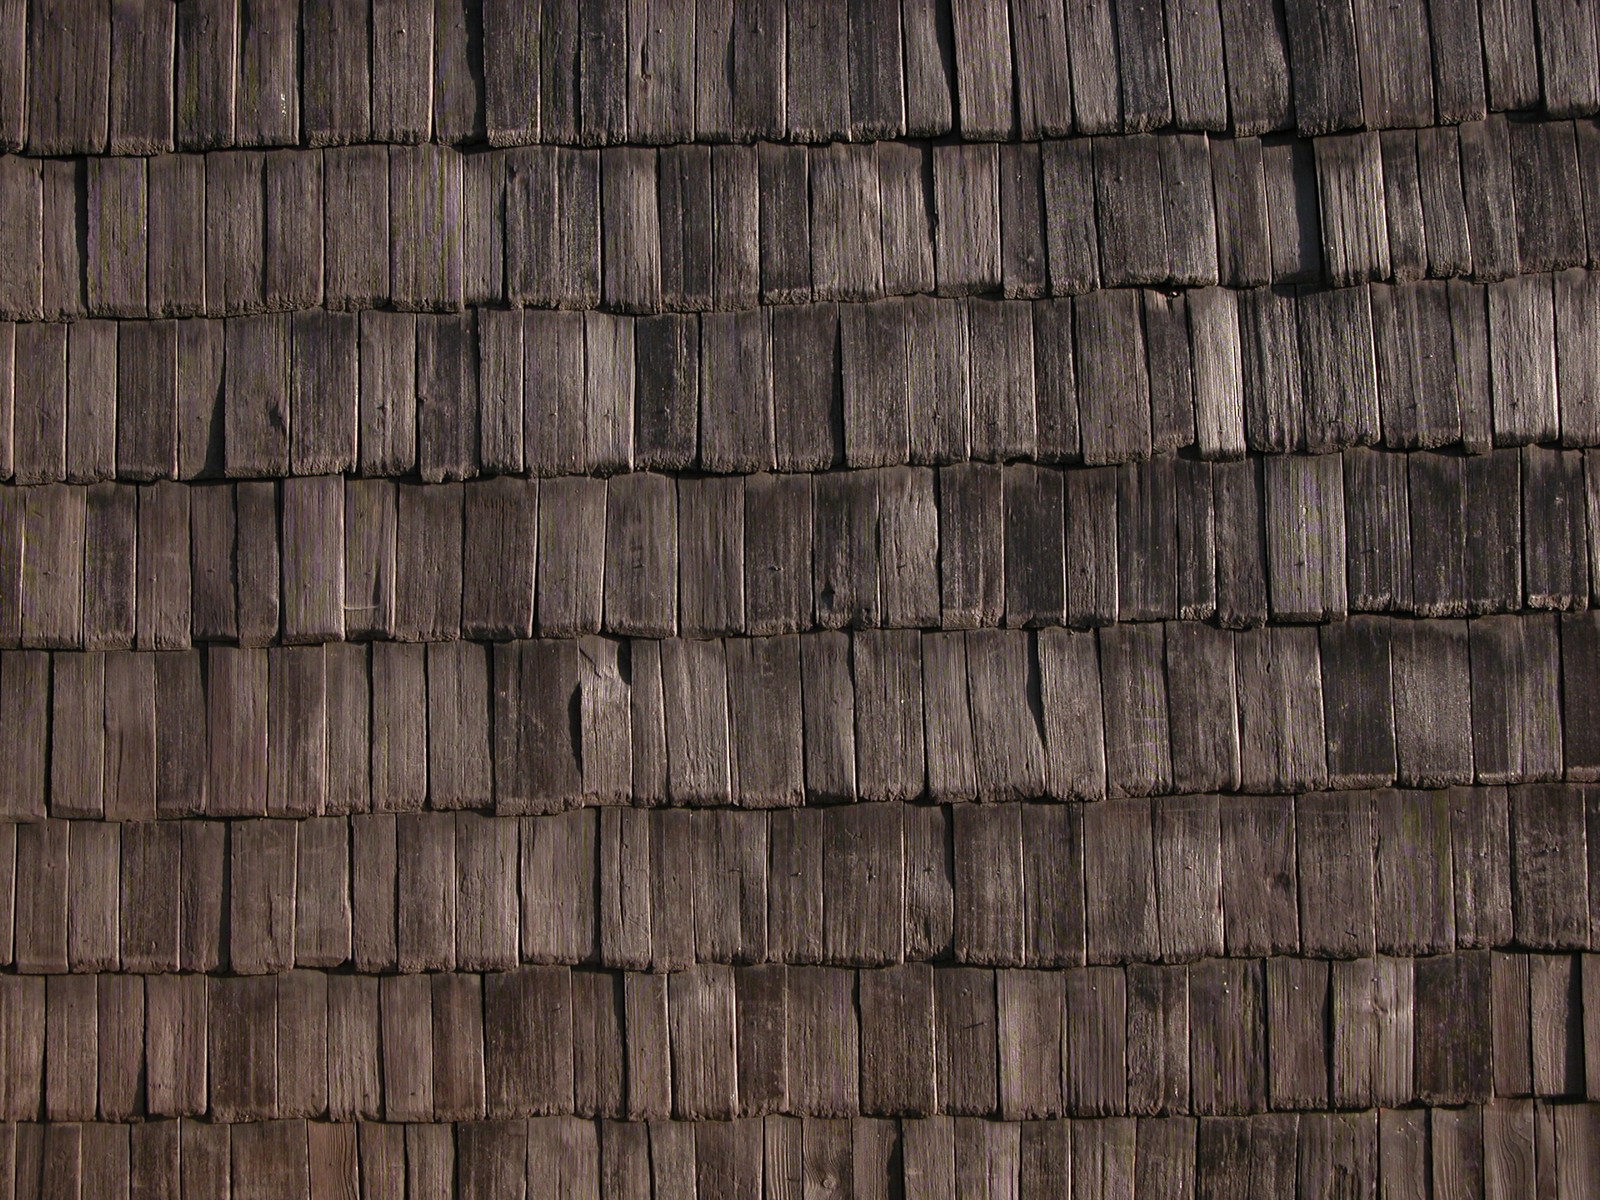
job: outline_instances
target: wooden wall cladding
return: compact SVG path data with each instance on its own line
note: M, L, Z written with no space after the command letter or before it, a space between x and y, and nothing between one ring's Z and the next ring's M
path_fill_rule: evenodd
M0 1197L815 1197L1587 1197L1600 1175L1600 323L1600 26L1583 4L985 0L0 0Z

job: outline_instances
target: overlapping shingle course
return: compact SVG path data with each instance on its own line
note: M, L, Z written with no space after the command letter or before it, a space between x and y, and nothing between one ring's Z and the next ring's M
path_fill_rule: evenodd
M1057 4L1035 0L650 0L581 4L495 0L0 0L0 1127L0 1196L1168 1197L1583 1196L1600 1170L1600 640L1596 464L1600 440L1600 66L1593 13L1565 2Z

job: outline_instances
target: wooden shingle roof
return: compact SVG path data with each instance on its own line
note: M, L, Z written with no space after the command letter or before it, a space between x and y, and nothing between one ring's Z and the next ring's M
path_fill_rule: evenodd
M0 0L0 1199L622 1198L628 1200L1580 1199L1600 1186L1600 179L1600 16L1588 3L1531 0Z

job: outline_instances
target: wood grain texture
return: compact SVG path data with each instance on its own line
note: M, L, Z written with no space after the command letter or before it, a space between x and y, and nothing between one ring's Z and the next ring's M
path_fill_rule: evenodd
M1117 547L1111 535L1117 523L1117 472L1111 467L1067 472L1067 625L1078 627L1106 626L1117 619Z
M818 624L829 629L853 625L876 625L879 621L880 604L876 536L880 504L876 474L870 472L831 473L813 481L813 568Z

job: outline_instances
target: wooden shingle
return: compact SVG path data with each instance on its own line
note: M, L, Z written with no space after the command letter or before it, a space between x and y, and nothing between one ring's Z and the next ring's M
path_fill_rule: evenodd
M492 793L490 729L489 647L460 641L427 646L429 802L434 809L488 807Z
M1080 299L1074 304L1077 342L1078 394L1084 464L1095 465L1147 458L1150 446L1150 389L1142 339L1128 336L1139 325L1137 293L1126 290L1107 290Z
M1427 270L1427 254L1420 172L1416 149L1416 136L1411 130L1384 131L1380 136L1386 214L1390 227L1389 233L1391 274L1397 282L1410 282L1421 278Z
M280 150L266 153L263 176L265 188L265 240L262 271L266 307L272 310L306 308L318 304L323 294L322 177L320 152Z
M757 157L753 148L738 146L717 146L712 149L712 180L713 214L712 226L713 300L716 309L744 309L755 305L759 290L759 180Z
M1515 201L1518 260L1523 273L1546 272L1583 264L1586 259L1583 231L1580 224L1581 202L1576 144L1572 126L1562 120L1537 123L1507 123L1512 189Z
M746 477L744 489L745 560L743 581L746 627L752 635L798 632L809 627L812 619L811 570L812 493L810 480L800 476L760 474Z
M33 7L29 29L27 78L29 99L28 149L35 154L95 153L103 149L107 139L112 26L109 12L84 12L66 4Z
M1097 234L1088 216L1094 205L1095 187L1092 143L1082 139L1048 141L1041 148L1047 222L1047 250L1052 293L1058 296L1088 292L1100 285L1100 271ZM1060 222L1053 218L1059 212L1080 212L1085 218L1079 222ZM1085 113L1080 104L1075 114L1081 127L1084 122ZM1090 17L1108 15L1096 10Z
M1168 721L1162 629L1157 625L1109 627L1099 635L1105 715L1107 773L1112 795L1149 795L1169 790L1171 773L1167 736Z
M27 492L21 506L21 545L24 576L20 608L22 646L44 648L66 648L80 644L83 627L84 547L87 516L86 490L61 484L53 484Z
M1035 678L1029 637L1019 632L971 631L966 635L969 696L971 700L977 783L980 794L993 800L1042 795L1046 787L1043 730L1031 705L1021 702L1028 696Z
M1442 356L1428 355L1426 348L1451 338L1448 291L1444 283L1432 281L1391 288L1374 286L1371 291L1384 440L1388 446L1434 448L1458 441L1462 428L1461 404L1453 365Z
M1513 925L1518 942L1529 947L1562 949L1580 943L1584 936L1580 909L1586 892L1585 835L1581 816L1584 800L1584 790L1548 784L1521 786L1510 791L1511 890Z
M1201 796L1157 804L1152 807L1153 851L1162 959L1181 962L1224 952L1220 826L1216 798Z
M799 1049L791 1058L790 1101L792 1109L803 1115L838 1118L855 1113L859 1103L859 1018L854 1001L854 972L836 967L791 967L788 973L788 1037L790 1046Z
M1025 485L1030 473L1003 472L997 465L961 464L943 468L938 473L941 530L940 583L942 594L942 624L948 628L984 627L999 622L1005 600L1005 582L1003 574L1002 493L1008 478ZM1031 475L1033 483L1048 486L1052 477L1043 473ZM1024 511L1036 520L1042 513L1031 505Z
M646 149L610 149L601 154L603 209L602 230L605 241L603 293L608 303L630 312L652 312L660 305L660 280L658 214L656 199L656 155Z
M1381 794L1375 807L1377 948L1384 954L1421 954L1449 952L1455 947L1453 885L1450 855L1450 819L1447 793L1423 793L1406 791L1391 795Z
M69 967L76 970L94 971L115 969L118 965L119 890L117 877L120 854L120 826L114 823L74 822L68 841L68 885L71 898L67 913L67 958Z
M677 489L677 515L678 621L684 635L695 637L741 632L745 625L743 585L744 496L743 479L707 479L681 482Z
M992 302L974 299L967 304L969 360L970 452L975 459L1004 460L1033 457L1037 444L1032 307L1019 301Z
M533 629L535 585L535 558L538 491L535 481L502 476L463 488L463 523L462 633L468 636L496 639L530 637Z
M782 146L762 142L757 149L760 219L760 278L761 300L769 304L803 303L811 298L811 270L808 197L809 157L804 147ZM685 260L678 270L698 275L697 264ZM686 166L689 147L674 152L679 163ZM914 154L918 169L917 185L920 191L921 154ZM923 247L923 254L931 256L931 244ZM663 253L668 244L664 238Z
M592 805L619 804L629 795L632 759L629 719L631 699L626 677L631 668L631 653L625 653L619 641L588 637L580 645L579 710L578 740L582 757L584 803Z
M117 327L103 319L73 322L68 328L66 479L73 483L92 483L111 478L115 473L116 421L115 412Z
M1317 636L1309 629L1271 628L1235 634L1235 646L1241 754L1241 784L1245 790L1296 791L1318 788L1326 781L1324 721Z
M1299 346L1295 326L1296 305L1293 290L1276 288L1247 291L1239 296L1241 366L1245 400L1246 441L1250 449L1283 452L1304 443L1306 434Z
M518 962L518 935L514 912L518 830L515 823L473 813L456 814L457 894L456 962L461 969L507 969Z
M1115 527L1117 472L1107 466L1087 470L1065 472L1066 508L1072 519L1067 526L1067 584L1068 622L1075 626L1098 626L1114 622L1118 609L1118 581L1116 544L1111 532Z
M1321 245L1314 148L1306 139L1267 141L1263 143L1263 171L1266 184L1273 274L1282 283L1315 281L1324 275Z
M1418 534L1411 542L1413 610L1424 616L1455 616L1466 612L1465 597L1469 590L1464 523L1467 500L1467 471L1474 461L1432 454L1414 454L1406 456L1408 495L1412 516L1411 524ZM1474 479L1481 481L1495 477L1478 468Z
M1072 82L1071 101L1075 130L1081 133L1105 133L1117 130L1119 114L1114 15L1104 7L1078 10L1068 9L1065 18L1066 50L1058 68L1064 73L1070 60ZM1039 74L1045 65L1023 47L1030 39L1019 20L1015 35L1019 67L1031 67L1032 81L1018 84L1019 116L1029 89L1044 86ZM1064 78L1058 86L1062 92L1060 103L1066 105Z
M599 480L577 478L545 481L540 490L536 612L536 631L543 636L571 636L600 629L604 557L590 552L590 548L604 543L605 484Z
M697 820L668 822L685 831L691 862L677 868L680 875L686 866L690 875L694 956L700 962L754 962L765 958L767 821L763 814L722 811L701 815Z
M591 814L578 811L522 821L521 844L521 955L522 961L566 963L584 961L593 954L597 936L596 821Z
M1022 144L1003 148L1000 161L1001 291L1010 298L1038 298L1045 293L1047 281L1046 236L1043 224L1043 189L1040 157L1036 146Z
M1040 461L1068 460L1077 456L1080 446L1079 414L1075 375L1071 303L1067 298L1033 304L1036 455Z
M1482 950L1418 959L1415 983L1415 1077L1417 1098L1436 1103L1467 1103L1487 1096L1491 1085L1491 1065L1486 1008L1489 1002L1489 955Z
M1128 1065L1128 1111L1146 1116L1159 1111L1180 1111L1186 1107L1190 1087L1189 1006L1188 975L1185 967L1136 965L1127 969L1128 1034L1125 1053Z
M1215 196L1220 282L1228 286L1249 286L1270 282L1272 268L1262 148L1259 138L1238 138L1213 142L1210 155Z
M85 315L84 282L85 277L84 248L77 235L79 223L79 197L85 193L85 163L73 160L56 160L43 163L43 308L45 317L52 320L71 319Z
M1234 638L1228 634L1197 623L1181 622L1166 625L1166 661L1170 740L1174 789L1181 793L1236 789L1240 776L1240 737L1234 685L1235 671Z
M396 919L398 964L401 971L449 970L455 966L456 879L455 824L424 813L409 812L398 815L395 822L398 875Z
M933 153L936 276L940 295L963 295L997 290L1001 282L1000 171L998 152L993 145L937 147Z
M1020 806L982 807L962 805L951 810L951 828L954 889L963 897L955 913L954 950L959 961L989 965L1016 966L1024 962L1023 927L1016 918L1023 908L1023 866L1022 811Z
M1578 463L1572 451L1548 451L1532 447L1522 450L1524 573L1527 606L1542 609L1571 609L1587 603L1588 545L1576 503L1581 490Z
M621 1113L624 1083L621 1038L623 989L621 977L607 973L579 972L573 975L574 1029L574 1109L580 1115L589 1116Z
M1563 755L1567 776L1571 780L1592 781L1596 772L1596 750L1590 724L1589 682L1594 676L1600 644L1596 639L1597 627L1596 618L1588 614L1571 614L1560 618L1562 677L1562 721Z
M778 807L801 803L804 793L801 693L802 679L799 642L794 636L731 641L727 645L731 757L735 791L740 803L752 807Z
M952 7L957 105L961 135L971 141L1005 140L1013 128L1011 84L1012 75L1010 31L1006 27L1004 15L982 5L958 3Z
M842 301L866 301L882 293L881 197L874 157L860 149L836 143L825 149L813 148L809 152L811 211L811 272L815 298Z
M1462 125L1459 130L1460 156L1468 226L1472 249L1472 274L1480 280L1500 280L1515 274L1518 266L1514 199L1509 162L1509 134L1505 120L1497 115L1486 120Z
M1062 1079L1065 1109L1075 1115L1104 1116L1122 1112L1126 1106L1126 984L1123 972L1113 967L1082 967L1064 972L1066 1011L1063 1034Z
M634 325L635 452L637 465L642 469L668 469L686 467L695 461L697 452L699 365L698 325L691 317L665 315L637 321Z
M1094 144L1095 197L1100 237L1100 261L1103 281L1108 285L1151 284L1165 281L1169 272L1167 235L1161 204L1153 201L1162 189L1162 144L1158 138L1143 136L1097 140Z
M137 623L138 559L138 503L142 490L104 482L88 488L84 533L84 579L82 647L90 650L128 648L134 644ZM146 532L153 538L165 535L170 541L175 531L180 543L186 530L172 531L170 521L150 521ZM154 588L146 598L151 607L174 596L175 588ZM159 561L161 554L146 548L147 558ZM161 583L159 571L151 571L151 584ZM175 506L167 503L168 516ZM176 582L184 582L181 572Z
M1166 127L1172 123L1173 111L1165 49L1165 13L1149 9L1117 8L1116 15L1118 50L1118 71L1121 78L1122 128L1129 132Z
M1212 958L1190 966L1192 1109L1199 1115L1256 1113L1266 1106L1265 991L1263 973L1255 963Z
M663 148L658 157L658 222L662 302L667 309L675 311L698 311L711 307L714 279L711 155L710 148L690 145ZM761 187L780 198L777 204L781 213L784 200L804 212L804 195L795 195L794 156L805 157L801 149L785 159L786 170L773 174L778 168L773 162ZM771 259L780 254L791 271L792 245L785 245L786 254L776 246L764 247ZM792 243L794 235L787 230L774 235L780 243ZM769 262L775 276L787 274L774 260ZM805 171L799 168L799 192L804 192Z
M1486 784L1554 779L1559 773L1560 745L1556 633L1550 617L1492 617L1472 622L1469 628L1473 684L1473 741L1475 777Z
M391 238L391 300L397 308L413 311L449 310L460 306L462 295L462 244L460 235L463 180L461 158L449 148L424 146L416 148L391 148L389 155Z
M1203 458L1233 458L1243 455L1245 448L1245 408L1241 340L1235 294L1228 289L1208 288L1193 293L1188 302L1189 330L1193 343L1193 418L1196 448Z
M471 314L420 316L417 321L416 395L417 464L423 480L430 483L468 478L478 473L479 459L477 339Z
M1558 274L1554 280L1559 401L1563 445L1570 446L1589 443L1593 438L1595 415L1590 399L1595 392L1589 382L1594 376L1596 363L1580 333L1590 321L1600 294L1600 278L1588 272L1569 271Z
M951 506L953 540L960 539L952 549L957 569L964 564L961 559L970 553L978 578L967 583L967 589L976 590L992 568L986 559L999 558L1005 563L1004 582L1006 624L1015 627L1059 624L1067 608L1065 558L1061 551L1066 530L1062 473L1050 468L1018 464L997 475L1004 494L1004 546L986 547L983 535L985 479L977 467L946 472L946 476L976 486L958 491ZM961 575L952 570L952 584L962 583ZM967 501L979 511L967 513ZM977 609L979 620L985 615L984 606ZM968 535L967 520L975 526ZM981 602L982 591L972 598Z
M1088 944L1088 961L1106 963L1153 960L1160 949L1151 809L1149 802L1141 798L1109 802L1086 810L1083 826Z
M1155 459L1145 464L1125 464L1117 469L1117 491L1118 619L1125 621L1146 621L1177 617L1177 566L1176 482L1171 459Z
M668 990L671 1025L673 1104L674 1115L691 1120L725 1119L733 1115L737 1104L737 1068L735 1054L735 999L732 970L726 966L706 964L668 976Z
M104 814L105 684L104 655L95 653L53 656L50 726L50 813L55 816L96 817Z
M39 165L19 156L7 155L0 169L0 206L6 217L5 245L8 252L8 264L0 275L0 310L9 318L37 318L43 315L43 231L43 174Z
M1063 973L1004 970L996 972L1001 1112L1010 1120L1058 1115L1062 1110L1062 1029L1064 1013Z
M123 650L108 654L105 661L105 728L103 773L103 795L107 815L124 818L152 817L156 815L156 713L155 664L151 657Z
M1435 278L1471 273L1472 251L1468 231L1468 219L1460 166L1460 141L1455 128L1419 129L1416 140L1418 177L1428 258L1428 274ZM1465 71L1455 78L1465 78Z
M360 467L364 474L404 473L417 464L417 319L414 315L363 311L360 320Z
M779 1111L787 1105L787 968L778 964L767 964L735 972L735 987L738 1087L740 1111L748 1116ZM931 975L928 980L931 1000Z
M1296 873L1292 840L1297 836L1289 800L1276 798L1257 800L1223 800L1221 811L1224 852L1224 901L1229 953L1298 948L1300 944L1299 924L1296 914ZM1317 824L1306 835L1314 838L1320 831L1326 814L1316 809ZM1312 931L1313 944L1321 940L1322 934Z
M1470 690L1466 625L1459 621L1396 625L1391 654L1395 701L1395 732L1401 782L1419 787L1469 782L1473 770L1469 720Z
M769 862L768 889L769 956L776 961L795 963L816 963L822 956L824 887L822 865L824 829L821 809L801 808L770 813L768 823ZM915 860L907 862L908 871L916 871Z
M1395 779L1396 749L1390 654L1390 627L1380 619L1356 618L1347 623L1324 626L1320 634L1323 706L1327 743L1329 785L1336 787L1380 786Z
M462 585L463 487L459 484L430 485L401 483L396 491L396 541L394 599L394 637L406 641L423 641L456 637L460 630Z
M1488 303L1489 369L1493 392L1493 422L1496 445L1521 445L1555 440L1559 424L1556 369L1554 363L1554 301L1549 278L1529 275L1492 283L1486 290Z
M1330 793L1323 795L1302 795L1295 800L1295 833L1300 904L1300 942L1307 952L1346 957L1372 953L1374 945L1374 850L1375 846L1374 797L1364 793Z
M338 309L359 308L387 299L390 293L389 218L391 204L387 155L384 147L357 145L326 150L323 154L322 196L328 211L361 211L363 220L325 222L323 234L323 294L327 306ZM364 323L371 314L363 314Z

